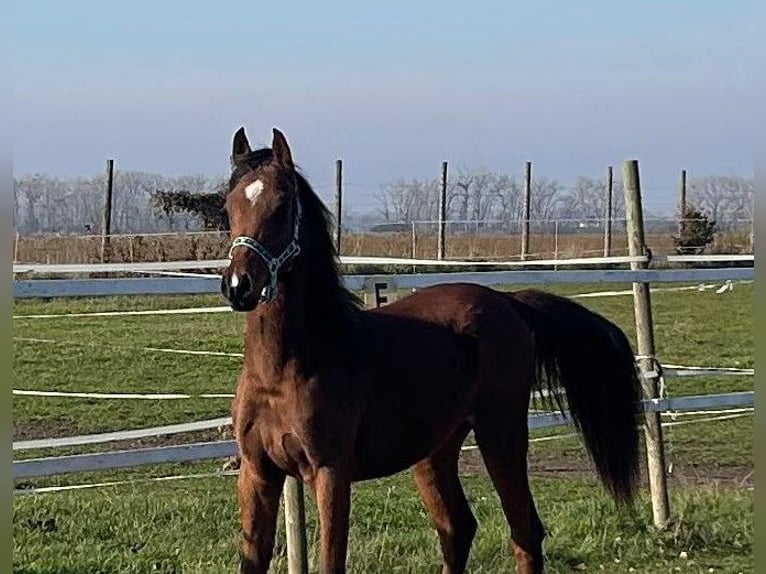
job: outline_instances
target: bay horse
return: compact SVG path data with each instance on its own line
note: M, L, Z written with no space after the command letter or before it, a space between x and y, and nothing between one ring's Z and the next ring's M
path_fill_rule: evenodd
M323 574L346 572L351 483L413 469L414 480L439 538L443 559L442 574L464 573L477 525L458 478L458 459L462 443L471 429L511 530L511 545L520 574L542 573L544 530L530 490L527 471L528 411L532 391L545 391L561 410L563 396L604 486L618 502L629 503L635 494L638 474L638 432L636 422L639 387L633 352L624 332L606 319L565 298L532 289L508 294L474 284L444 284L424 288L379 309L363 310L360 300L343 286L331 232L332 216L295 166L284 134L274 128L271 148L252 150L242 127L233 136L231 176L225 202L232 240L228 267L221 278L221 291L234 310L246 313L245 355L231 411L240 459L238 498L242 532L240 573L266 574L272 558L280 497L287 474L303 481L314 495L318 511L320 538L317 569Z

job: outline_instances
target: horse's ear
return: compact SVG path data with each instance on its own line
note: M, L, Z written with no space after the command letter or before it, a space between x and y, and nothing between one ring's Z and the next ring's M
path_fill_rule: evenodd
M232 147L232 161L236 163L238 157L249 154L252 152L249 142L245 133L244 127L240 127L234 135Z
M294 169L294 166L289 146L283 133L275 127L273 133L272 149L274 157L278 165L283 168L289 170Z

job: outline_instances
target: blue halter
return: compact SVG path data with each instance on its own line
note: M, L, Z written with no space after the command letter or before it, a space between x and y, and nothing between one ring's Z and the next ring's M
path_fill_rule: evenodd
M233 250L238 247L244 247L258 254L264 261L268 269L270 277L269 282L263 289L261 293L260 302L267 303L272 301L276 298L278 291L278 273L280 269L286 262L300 253L301 249L299 243L299 233L302 210L300 202L296 197L296 210L294 220L294 229L293 238L279 256L275 257L270 253L268 249L255 239L247 236L239 236L234 239L229 251L228 257L231 261Z

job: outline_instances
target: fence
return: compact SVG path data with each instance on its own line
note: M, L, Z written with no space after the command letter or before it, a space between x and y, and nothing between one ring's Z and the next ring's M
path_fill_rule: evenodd
M627 270L508 271L457 273L424 273L396 276L345 276L346 285L354 289L369 289L377 282L389 288L417 288L436 283L452 281L475 281L487 285L522 283L650 281L656 282L753 280L754 268L733 269ZM159 463L191 461L232 456L236 450L233 441L214 442L136 449L123 451L41 458L13 462L13 479L30 478L54 474L123 468ZM204 292L215 292L219 288L216 278L161 277L144 279L30 280L14 282L14 297L126 293L125 285L130 285L134 293L155 291L164 293L189 292L190 285ZM86 444L188 431L220 426L229 422L228 418L153 429L140 429L118 433L15 443L14 451ZM706 410L753 405L755 395L751 392L664 399L656 397L644 401L644 408L650 413ZM530 416L529 428L540 428L568 424L567 415L551 414ZM286 492L293 496L287 508L301 508L302 502L295 500L297 485L291 482ZM711 374L711 370L687 370L687 375ZM666 369L666 375L682 373L685 369L676 369L676 373ZM632 257L633 262L647 261L645 257ZM306 527L298 521L297 533ZM293 540L292 546L304 544ZM305 563L305 557L298 559L299 563ZM135 289L137 281L142 287ZM26 493L23 489L15 494ZM648 372L644 376L657 374Z
M234 440L220 441L135 449L120 451L27 459L13 462L13 479L21 479L79 472L100 471L164 463L190 462L214 458L232 457L237 453ZM49 448L58 448L98 444L123 440L162 436L216 428L231 424L231 419L226 417L188 423L110 433L105 433L59 438L13 442L13 452ZM645 412L676 412L713 410L722 407L748 407L754 404L754 392L732 393L646 400L642 403ZM568 413L547 413L529 416L529 430L548 428L570 424ZM739 374L754 374L749 371Z
M437 283L470 281L486 285L510 284L631 282L645 286L648 300L648 282L688 282L754 280L754 268L704 269L647 269L650 259L636 249L645 245L641 217L640 196L636 179L635 192L637 204L630 207L632 232L628 258L585 258L574 261L552 260L536 262L542 266L591 265L595 263L630 263L633 269L588 270L500 271L456 273L417 273L393 276L371 275L351 275L344 278L347 288L369 290L376 285L403 289L418 288ZM235 452L232 441L213 442L114 452L13 461L14 478L41 476L55 473L99 470L165 462L178 462L230 456ZM49 297L116 294L177 293L208 293L218 291L217 276L191 277L132 278L13 281L14 297ZM651 329L642 333L642 322L645 328L647 308L638 296L635 301L637 326L639 333L639 359L644 380L651 383L645 386L644 410L646 414L645 429L659 426L659 412L712 409L725 406L753 406L753 392L664 399L658 395L656 384L660 376L651 338ZM14 273L170 272L199 268L217 268L227 263L218 261L164 263L129 267L112 264L105 266L80 266L14 265ZM660 485L650 469L655 522L659 525L668 519L667 494L664 485L664 465L660 465L662 476ZM444 265L477 266L476 262L375 258L375 263L435 266ZM530 428L543 428L568 423L567 414L548 413L530 417ZM724 259L754 262L754 255L737 257L691 256L670 256L664 259L669 262L720 261ZM115 433L108 436L70 437L58 445L86 444L117 439ZM662 461L662 443L653 438L649 431L647 441L650 464L657 453ZM34 444L14 443L14 450L55 446L49 442ZM493 266L529 266L532 261L512 262L487 262ZM176 428L129 431L158 433L179 432ZM221 419L189 423L193 425L221 424ZM363 258L346 261L351 264L374 263ZM642 337L648 337L649 349L642 345Z
M526 259L551 259L620 255L627 254L626 219L585 218L561 219L530 219ZM110 262L146 262L221 259L226 257L230 240L228 232L199 232L111 235L109 243ZM392 256L412 258L437 258L439 222L435 220L419 220L410 222L390 223L374 226L367 231L343 229L341 253L345 256ZM521 259L523 228L521 221L483 220L445 221L445 259ZM20 263L95 263L101 261L102 235L60 235L42 234L14 237L14 261ZM724 254L751 254L753 250L750 219L730 219L717 222L717 230L710 245L689 246L682 248L682 253L710 252ZM677 251L673 237L677 236L680 223L676 219L652 219L645 221L647 239L656 255L673 254Z
M580 178L571 190L545 177L533 182L531 161L525 162L522 185L517 184L513 177L489 173L448 175L448 162L442 162L440 178L432 181L393 184L400 187L388 200L383 187L378 186L377 197L384 202L385 222L371 223L371 212L359 217L366 224L348 225L349 214L343 211L351 198L344 197L344 187L376 187L343 181L342 161L335 161L335 184L316 187L334 189L335 242L339 252L351 256L392 255L415 258L539 258L580 257L597 253L606 256L627 252L626 221L614 195L615 181L612 166L607 167L606 179ZM104 182L99 177L85 185L85 191L95 199L99 187L104 186L101 229L97 235L18 235L14 239L14 262L58 263L125 262L216 258L225 256L228 239L227 234L218 232L112 235L114 161L109 159ZM702 179L715 184L702 195L692 193L692 200L704 203L715 220L716 231L709 241L694 239L679 247L673 236L693 227L696 220L687 217L697 213L689 200L687 170L682 170L677 192L678 218L645 218L644 230L651 239L656 253L699 253L707 247L713 253L753 253L754 244L753 181L735 176L722 183L713 178ZM130 184L120 192L134 195L133 201L122 201L118 219L127 223L126 206L135 210L140 198L145 212L150 211L152 188L182 186L199 193L216 195L221 183L199 177L170 179L128 172L118 175L116 184ZM35 208L39 202L24 195L45 195L45 208L40 215L81 204L81 197L61 181L43 178L18 184L15 220L36 219ZM181 211L168 218L182 218L187 225L195 221L201 227L203 219ZM52 227L69 229L78 216L70 215ZM224 222L207 214L206 227L219 229ZM68 200L49 202L55 192L64 192ZM577 218L561 218L565 214L577 214Z

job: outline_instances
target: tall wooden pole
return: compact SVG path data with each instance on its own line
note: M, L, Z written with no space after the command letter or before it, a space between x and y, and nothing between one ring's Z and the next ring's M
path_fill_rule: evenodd
M341 252L342 222L342 159L336 159L336 173L335 202L335 219L336 223L335 234L335 240L336 250L339 256Z
M749 240L750 252L752 254L754 254L754 246L755 224L755 219L756 215L755 208L755 195L754 191L752 195L751 210L751 223Z
M306 532L305 502L302 482L292 477L287 477L285 484L284 497L287 552L288 566L288 574L308 574L308 548Z
M100 254L100 258L102 263L108 260L109 254L111 227L112 199L113 197L113 177L114 159L108 159L106 163L106 184L104 192L104 201L101 230L102 232L102 238Z
M644 399L659 399L658 371L655 361L655 348L649 284L633 282L634 309L637 337L637 347ZM663 436L659 412L645 412L644 417L644 425L648 472L652 503L654 524L659 528L664 528L669 518L669 503L665 470L665 462ZM645 243L638 160L624 161L622 166L626 209L629 255L634 257L648 254ZM631 270L647 269L648 262L631 262Z
M444 259L446 250L446 229L447 195L447 184L448 162L444 161L442 164L441 185L439 199L439 213L438 228L437 251L437 256L438 260Z
M678 226L679 234L679 238L683 234L686 224L685 220L687 207L687 173L685 169L681 171L679 185L679 222Z
M524 185L523 210L522 221L521 254L521 259L524 260L527 258L529 247L530 211L531 189L531 183L532 165L531 161L525 162Z
M611 165L607 167L607 197L604 230L604 257L608 257L611 255L612 233L613 207L613 168Z

